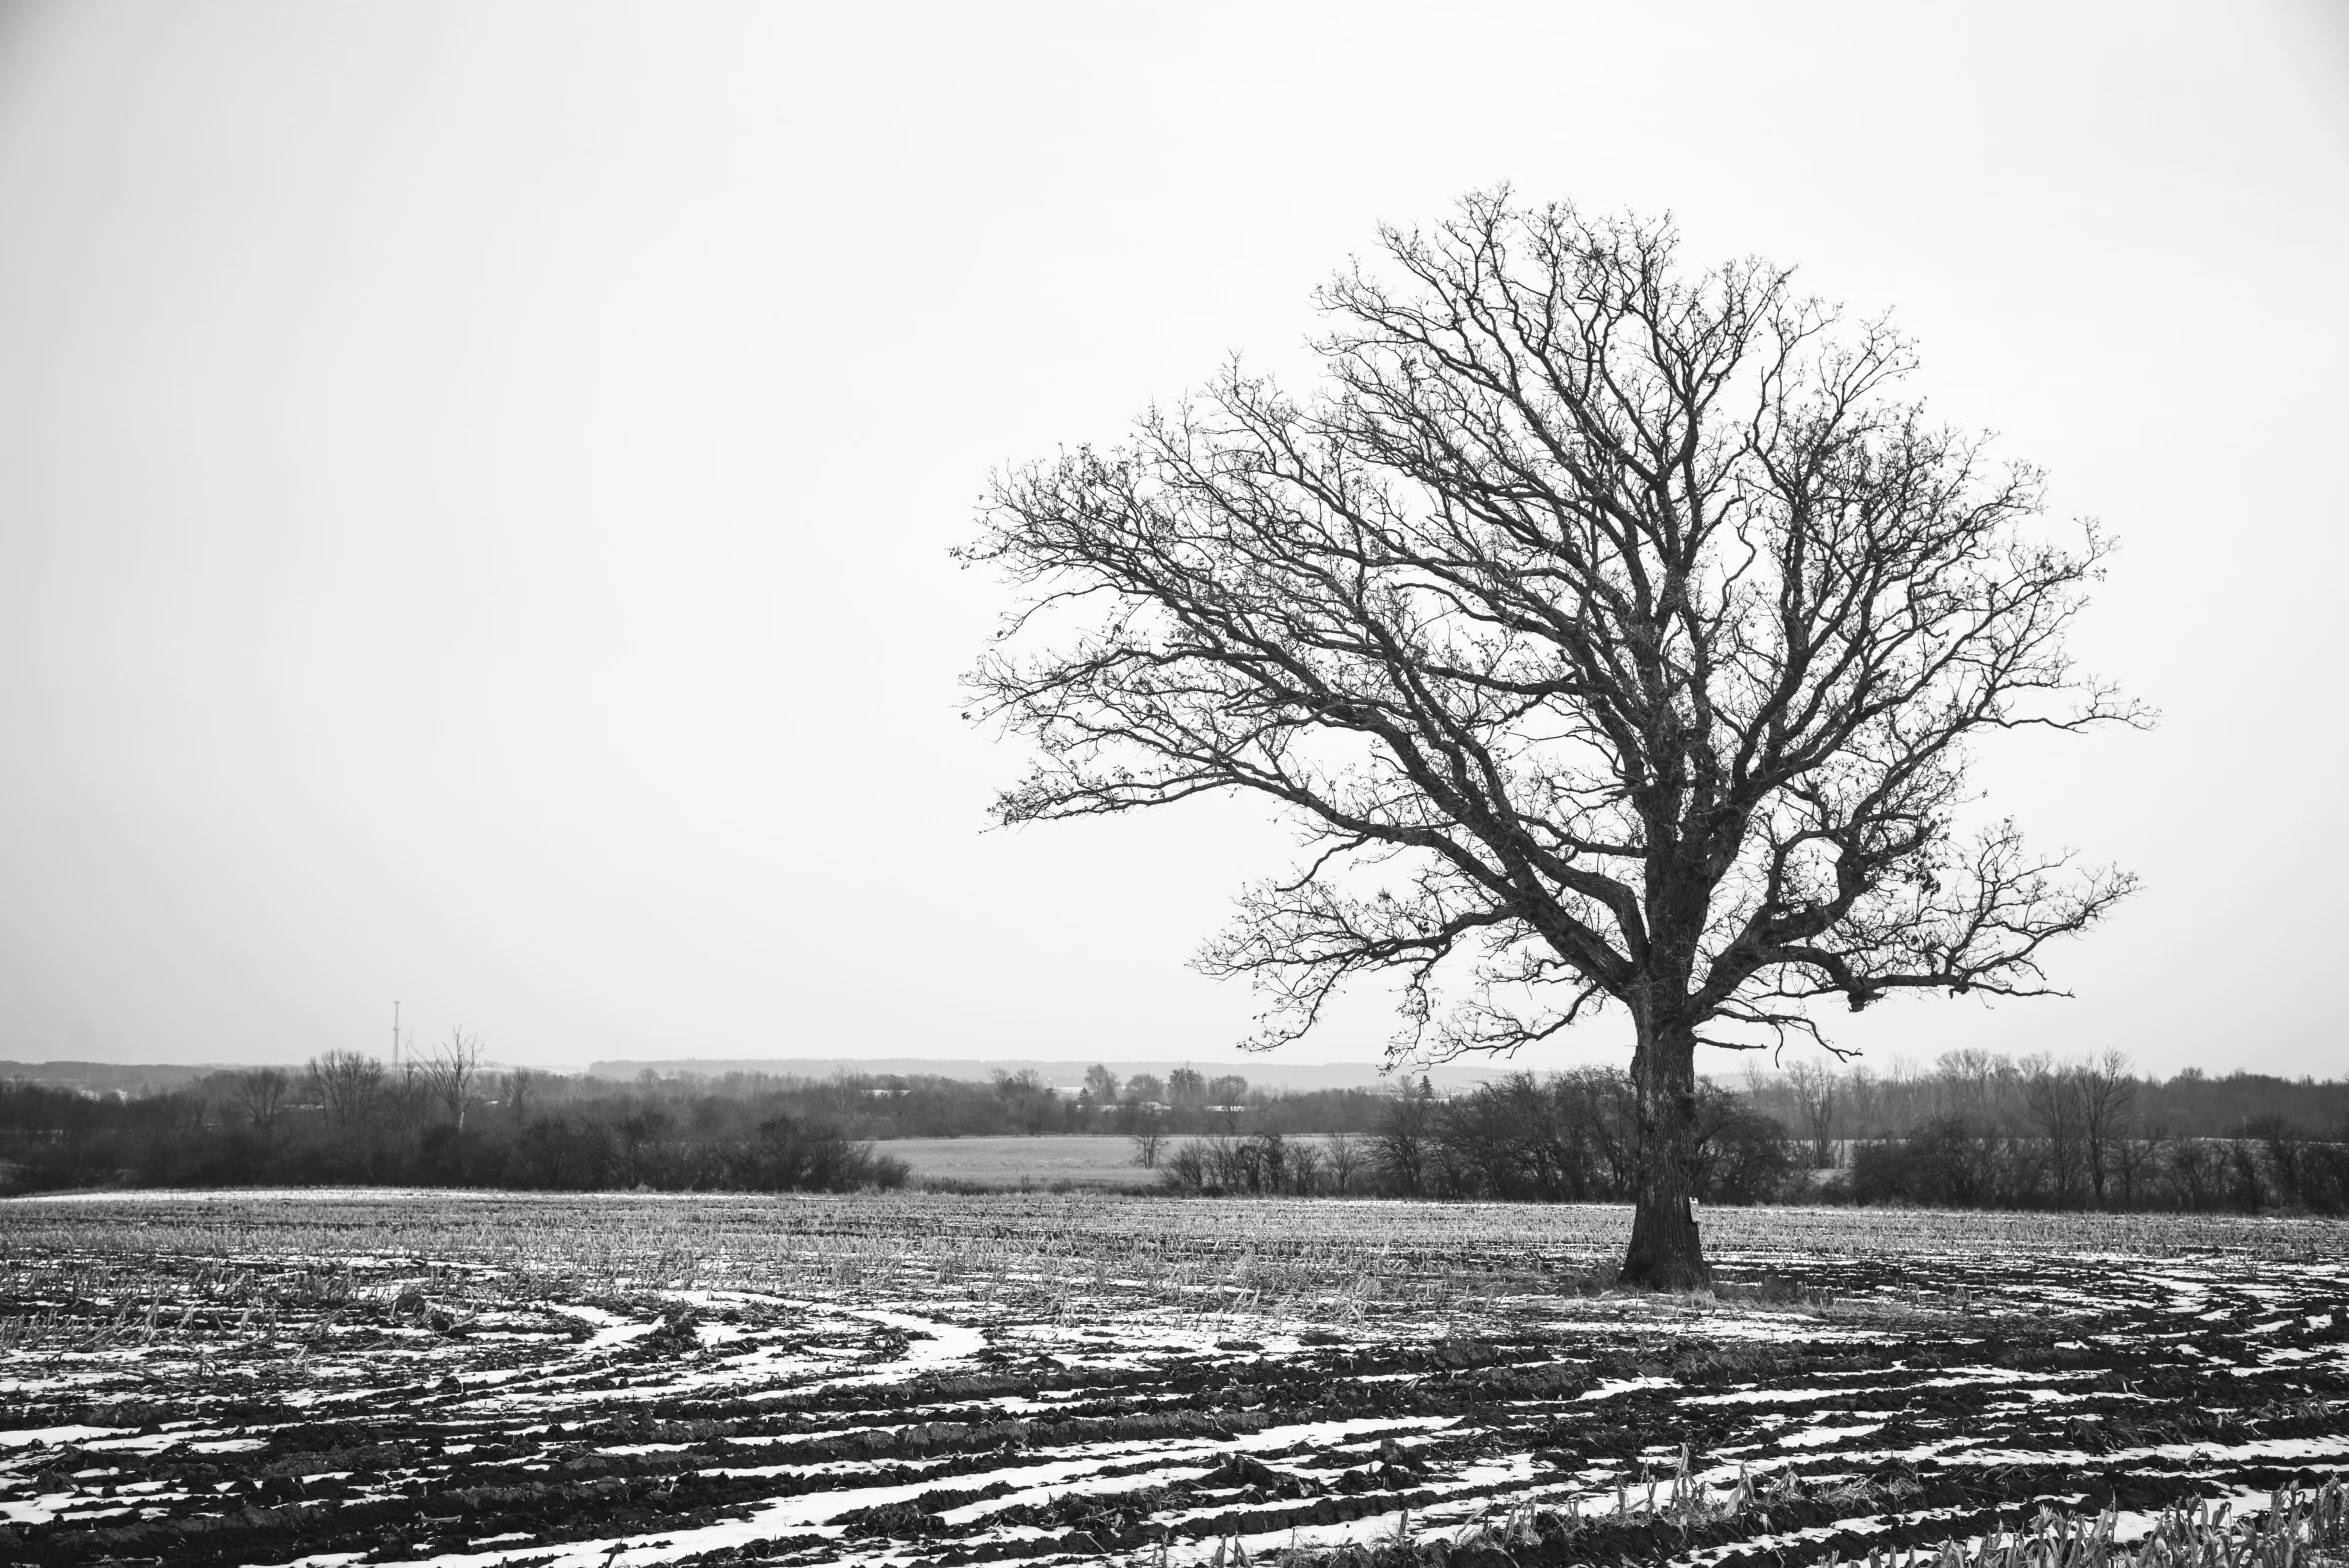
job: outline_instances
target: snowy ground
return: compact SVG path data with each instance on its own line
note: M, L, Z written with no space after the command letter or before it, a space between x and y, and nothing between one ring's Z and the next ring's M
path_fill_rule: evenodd
M1236 1535L1253 1551L1394 1532L1455 1532L1529 1500L1589 1517L1589 1561L1669 1559L1732 1568L1973 1533L2044 1498L2142 1511L2187 1496L2238 1497L2349 1468L2349 1230L2319 1223L1743 1211L1708 1216L1723 1298L1673 1303L1604 1294L1591 1270L1621 1244L1614 1210L1024 1197L640 1198L340 1193L127 1196L0 1203L0 1562L563 1564L963 1562L1033 1558L1196 1562Z

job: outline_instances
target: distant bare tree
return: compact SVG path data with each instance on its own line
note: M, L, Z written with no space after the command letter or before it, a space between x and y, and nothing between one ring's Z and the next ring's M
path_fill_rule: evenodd
M325 1111L330 1128L345 1129L365 1123L374 1111L384 1090L385 1074L383 1064L377 1059L353 1051L333 1050L311 1059L305 1074Z
M1247 1080L1239 1075L1221 1075L1208 1080L1205 1091L1208 1109L1215 1125L1227 1139L1238 1135L1241 1117L1246 1108Z
M1362 1143L1351 1133L1340 1132L1330 1136L1324 1143L1324 1156L1334 1189L1341 1194L1351 1191L1358 1176L1363 1172L1366 1162Z
M1299 1195L1310 1195L1318 1190L1322 1171L1326 1162L1326 1151L1322 1145L1310 1140L1289 1141L1285 1151L1286 1179L1289 1190Z
M1375 1158L1387 1180L1406 1195L1417 1196L1424 1190L1430 1158L1435 1153L1437 1105L1423 1085L1417 1089L1407 1086L1389 1101L1373 1139Z
M291 1076L283 1069L271 1067L239 1071L232 1077L233 1092L250 1125L265 1136L273 1133L292 1084Z
M158 1097L162 1125L172 1131L199 1132L205 1128L218 1108L203 1090L192 1086L169 1091Z
M1843 1076L1841 1097L1846 1107L1846 1125L1871 1125L1877 1121L1881 1110L1882 1086L1869 1066L1863 1062L1853 1063Z
M1834 1164L1833 1126L1836 1108L1836 1076L1831 1069L1816 1063L1798 1061L1787 1071L1797 1109L1811 1146L1811 1163L1814 1169Z
M506 1114L517 1123L525 1121L529 1103L534 1096L537 1075L528 1069L516 1068L503 1075L498 1082Z
M2045 525L2038 474L1989 462L1982 440L1937 426L1898 392L1915 352L1880 318L1851 322L1758 262L1685 272L1669 225L1518 206L1502 194L1471 197L1434 232L1383 230L1381 262L1345 272L1324 290L1326 389L1301 401L1233 365L1200 396L1149 417L1120 449L1078 448L999 478L966 561L996 566L1028 595L972 678L981 711L1035 742L1037 766L995 806L1005 823L1093 816L1233 790L1276 804L1307 836L1300 869L1255 887L1203 968L1252 978L1271 1000L1256 1047L1299 1039L1355 977L1399 976L1405 1002L1394 1055L1511 1050L1611 1006L1631 1023L1639 1176L1624 1282L1684 1290L1709 1278L1693 1213L1697 1048L1815 1035L1811 998L1862 1008L1895 993L2047 995L2045 945L2095 924L2133 884L2029 849L2012 822L1963 831L1968 743L1985 732L2136 720L2136 709L2075 671L2064 642L2108 547L2093 526L2064 541Z
M1166 1137L1153 1118L1142 1123L1132 1137L1134 1163L1145 1169L1155 1169Z
M482 1059L482 1044L478 1035L468 1035L460 1029L452 1029L448 1039L433 1048L422 1068L424 1090L445 1109L456 1128L462 1131L467 1107L477 1091Z
M1055 1117L1058 1103L1051 1090L1031 1068L1008 1074L996 1069L990 1075L994 1092L1018 1120L1024 1132L1034 1136L1043 1133Z
M2177 1205L2191 1211L2200 1211L2212 1206L2221 1198L2224 1179L2223 1157L2218 1146L2210 1141L2190 1136L2178 1138L2168 1146L2163 1166Z
M2077 1070L2059 1065L2044 1057L2029 1063L2024 1089L2026 1113L2043 1142L2055 1201L2058 1207L2070 1207L2079 1201L2086 1162L2086 1141L2083 1104Z
M1202 1144L1195 1139L1175 1146L1166 1156L1160 1168L1160 1184L1171 1190L1195 1193L1205 1190L1208 1179L1207 1160Z
M2106 1207L2108 1175L2112 1169L2118 1147L2126 1141L2138 1086L2123 1051L2109 1048L2099 1059L2083 1063L2074 1070L2087 1170L2097 1207Z
M1943 1113L1962 1116L1980 1125L1994 1119L1999 1086L2014 1070L2006 1059L1978 1047L1944 1052L1937 1061L1935 1074L1941 1094Z
M1626 1074L1608 1067L1587 1067L1569 1070L1553 1082L1552 1091L1562 1121L1573 1129L1596 1166L1603 1169L1606 1189L1617 1193L1635 1188L1638 1153L1633 1141L1637 1135L1636 1093Z
M2244 1125L2243 1132L2258 1140L2267 1156L2266 1164L2279 1199L2285 1203L2297 1205L2304 1202L2310 1171L2312 1142L2306 1131L2279 1114L2273 1112L2249 1119Z
M1278 1131L1262 1131L1247 1141L1251 1149L1254 1180L1250 1191L1278 1192L1286 1190L1293 1173L1292 1155L1294 1151L1286 1137Z
M2166 1127L2156 1126L2140 1137L2121 1137L2112 1146L2113 1173L2120 1185L2121 1205L2124 1209L2136 1209L2146 1180L2158 1169L2169 1137Z
M2027 1062L2023 1098L2026 1115L2043 1140L2056 1203L2063 1207L2085 1200L2103 1208L2120 1144L2124 1142L2138 1087L2123 1053L2112 1049L2100 1057L2061 1065L2046 1056Z
M1096 1063L1089 1067L1083 1081L1084 1091L1093 1103L1106 1106L1116 1102L1121 1080L1103 1064Z

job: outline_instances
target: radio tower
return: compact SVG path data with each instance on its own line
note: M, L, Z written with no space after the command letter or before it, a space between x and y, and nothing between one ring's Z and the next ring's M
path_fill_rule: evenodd
M392 1071L396 1074L399 1065L400 1047L399 1012L400 1002L394 999L394 1015L392 1033L392 1048L391 1063Z

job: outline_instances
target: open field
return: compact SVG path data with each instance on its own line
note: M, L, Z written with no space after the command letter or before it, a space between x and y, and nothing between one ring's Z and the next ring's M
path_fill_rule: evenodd
M2123 1536L2181 1497L2235 1500L2349 1469L2349 1231L2327 1222L1785 1210L1709 1211L1724 1300L1687 1302L1598 1293L1593 1269L1622 1244L1623 1210L1046 1196L594 1197L309 1192L125 1195L0 1203L0 1561L34 1563L946 1563L1015 1558L1179 1563L1398 1533L1448 1538L1531 1503L1575 1521L1521 1545L1519 1561L1794 1567L2016 1523L2040 1500L2116 1507Z
M1004 1188L1065 1186L1125 1190L1156 1185L1158 1173L1135 1164L1133 1138L1116 1134L1048 1134L1032 1136L983 1136L883 1140L873 1145L879 1154L907 1161L915 1181L934 1180ZM1330 1140L1322 1134L1291 1134L1290 1146L1323 1146ZM1192 1140L1188 1134L1166 1137L1161 1149L1165 1154Z
M877 1153L906 1161L916 1182L927 1179L1011 1187L1024 1185L1047 1187L1057 1184L1096 1187L1128 1187L1150 1184L1155 1174L1134 1163L1134 1143L1128 1136L1109 1134L1057 1134L1040 1136L988 1136L945 1138L892 1139L875 1144Z

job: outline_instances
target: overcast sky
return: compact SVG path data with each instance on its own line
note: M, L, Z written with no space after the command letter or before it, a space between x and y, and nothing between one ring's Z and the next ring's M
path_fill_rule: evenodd
M2125 546L2077 647L2165 715L2153 734L2014 742L1983 769L1993 810L2145 876L2146 892L2055 964L2074 1001L1890 1003L1843 1031L1882 1068L1954 1047L2128 1050L2141 1065L2341 1074L2349 1062L2328 976L2344 964L2349 367L2349 7L2286 4L1172 5L72 4L0 10L0 1057L259 1061L386 1045L393 999L420 1039L463 1024L504 1061L778 1054L1222 1059L1253 1011L1248 993L1186 969L1243 879L1284 863L1290 841L1247 808L1209 803L1122 821L987 833L983 809L1021 755L959 721L957 685L1005 598L947 560L991 467L1118 432L1238 349L1273 368L1300 365L1311 290L1388 221L1431 221L1472 186L1676 215L1696 262L1758 252L1921 338L1934 410L2051 469L2056 510L2102 517ZM1366 1003L1299 1059L1374 1059L1386 1027ZM1606 1023L1533 1063L1617 1059Z

